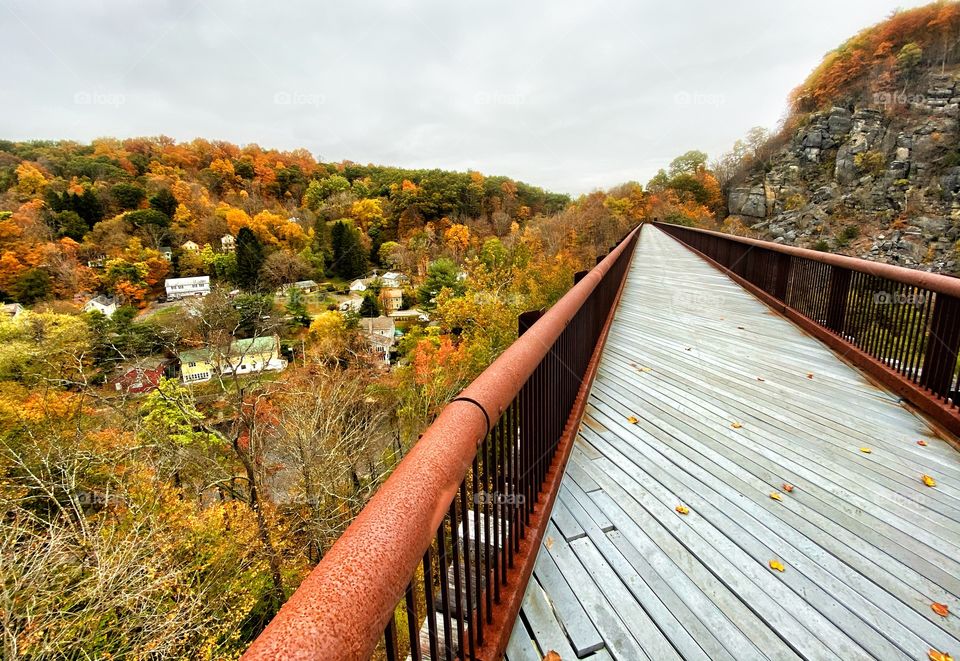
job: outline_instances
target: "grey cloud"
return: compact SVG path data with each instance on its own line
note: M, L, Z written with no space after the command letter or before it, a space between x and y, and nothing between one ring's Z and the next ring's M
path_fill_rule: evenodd
M198 136L282 148L304 147L323 159L477 170L516 177L554 190L579 193L633 179L643 182L676 155L694 147L718 156L752 125L773 126L784 110L786 96L833 46L905 3L876 0L785 2L690 0L676 3L617 0L601 3L491 1L468 3L367 0L345 3L293 1L270 3L230 0L51 2L0 0L3 25L0 136L7 139L121 137L164 134L187 140Z

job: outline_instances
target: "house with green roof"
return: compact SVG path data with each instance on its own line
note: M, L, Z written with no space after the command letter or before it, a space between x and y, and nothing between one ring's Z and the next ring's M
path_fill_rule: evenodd
M204 348L187 350L179 353L181 380L185 383L203 382L209 380L216 374L239 375L269 371L280 371L286 368L288 362L281 357L279 339L277 335L233 340L225 351L217 348Z

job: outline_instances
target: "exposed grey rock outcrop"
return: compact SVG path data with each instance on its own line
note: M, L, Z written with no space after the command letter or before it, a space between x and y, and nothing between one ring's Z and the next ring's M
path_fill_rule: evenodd
M960 74L929 73L909 93L880 95L843 107L812 113L771 159L764 172L758 172L727 190L729 214L741 217L742 222L779 243L822 247L863 257L930 270L947 271L957 270L960 223Z

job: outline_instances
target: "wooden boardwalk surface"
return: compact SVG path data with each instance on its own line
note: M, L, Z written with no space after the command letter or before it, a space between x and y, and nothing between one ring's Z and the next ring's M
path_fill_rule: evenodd
M737 285L654 227L643 230L580 430L508 650L509 661L538 660L552 649L563 658L640 660L695 659L926 659L930 648L960 655L960 455L891 394L877 388L823 345L768 309ZM950 614L943 618L931 608L934 601L948 605ZM924 473L937 479L935 488L922 484ZM771 559L783 563L783 573L770 568Z

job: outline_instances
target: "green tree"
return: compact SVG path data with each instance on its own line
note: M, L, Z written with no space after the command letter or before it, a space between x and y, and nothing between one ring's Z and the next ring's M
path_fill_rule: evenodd
M238 285L246 289L253 289L258 285L259 274L265 258L263 245L250 228L244 227L238 231L236 243L236 268Z
M359 313L361 317L376 317L380 316L380 307L376 296L370 292L365 292L360 306Z
M367 267L366 256L361 242L360 233L349 221L338 221L333 224L331 231L331 240L333 256L333 261L330 267L337 275L347 279L354 278L364 274Z
M350 189L350 182L344 177L340 175L333 175L323 179L311 181L306 190L304 197L304 205L312 209L315 209L328 198L336 193L345 191Z
M897 65L903 76L906 80L912 79L923 58L923 50L916 42L909 42L902 47L896 57Z
M168 188L163 188L150 198L149 203L152 208L172 219L178 207L178 201Z
M111 193L114 199L122 210L130 210L138 208L140 204L146 197L146 193L144 189L138 185L125 182L118 183L111 189Z
M304 327L308 327L312 320L307 307L303 294L299 289L292 287L289 291L286 310L295 324Z
M53 217L53 225L56 231L58 237L67 237L80 242L90 229L87 224L75 211L69 210L56 213Z
M379 264L391 268L397 268L401 265L400 253L401 245L394 241L387 241L379 245L377 253L377 260Z
M30 305L38 301L48 298L52 291L52 281L50 275L44 270L37 268L33 268L25 272L17 279L12 288L12 293L16 300L25 305Z
M128 212L126 216L127 221L137 228L142 228L152 226L160 228L168 228L170 221L170 217L154 209L142 209Z
M691 150L677 157L670 162L669 172L671 177L683 174L694 174L704 168L708 157L706 153L696 150Z
M488 269L493 270L501 268L507 263L508 255L507 251L500 239L493 237L486 240L481 249L480 260Z
M418 292L418 297L421 306L427 309L432 309L436 304L436 298L442 289L446 288L452 290L457 296L463 293L463 284L459 277L459 269L456 263L447 258L440 258L429 265L426 277Z

